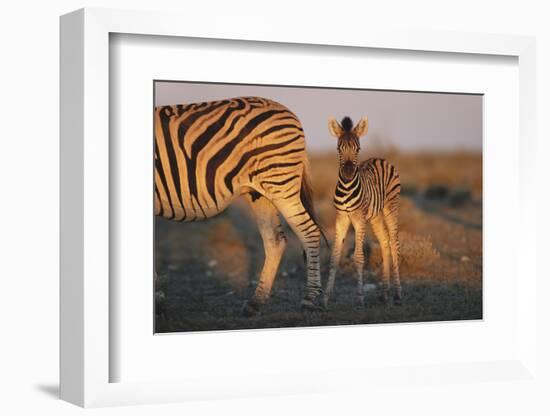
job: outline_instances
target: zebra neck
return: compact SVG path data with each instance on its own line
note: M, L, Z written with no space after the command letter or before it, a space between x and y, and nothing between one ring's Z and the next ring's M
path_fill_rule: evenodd
M358 169L350 179L346 179L340 171L337 186L337 190L339 190L341 194L345 195L353 192L358 185L359 181L359 172Z

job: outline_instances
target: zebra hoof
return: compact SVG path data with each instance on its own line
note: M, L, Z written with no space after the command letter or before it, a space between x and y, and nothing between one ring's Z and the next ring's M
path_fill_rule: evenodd
M402 301L401 296L397 295L394 295L393 300L393 304L396 306L402 306Z
M259 314L261 308L261 304L252 300L245 302L241 311L241 315L245 317L250 317L255 316Z
M325 305L324 301L321 301L321 296L317 296L316 298L312 299L308 298L304 298L301 303L301 308L302 312L307 312L305 311L314 312L324 311L325 309ZM328 304L328 300L327 298L327 302Z

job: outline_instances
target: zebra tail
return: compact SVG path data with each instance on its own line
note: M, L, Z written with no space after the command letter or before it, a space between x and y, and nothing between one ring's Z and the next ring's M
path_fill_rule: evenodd
M314 212L313 193L311 182L310 180L309 165L306 163L304 166L300 193L300 197L302 204L314 222L319 228L321 234L328 249L331 249L327 239L325 234L317 220Z

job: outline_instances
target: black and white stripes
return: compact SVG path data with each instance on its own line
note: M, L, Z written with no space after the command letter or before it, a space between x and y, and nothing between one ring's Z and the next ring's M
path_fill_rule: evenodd
M244 97L210 102L155 107L154 193L155 214L174 221L193 221L206 219L221 212L238 196L245 195L253 210L263 239L266 257L256 293L245 309L245 313L253 313L268 299L273 281L285 246L285 240L279 220L279 213L283 216L300 239L306 252L308 265L307 292L302 307L313 307L321 290L319 271L319 250L320 230L313 217L313 207L308 175L308 163L302 126L296 116L284 106L271 100L257 97Z
M355 244L354 259L358 280L357 296L359 304L363 305L363 277L364 257L363 246L366 230L366 224L370 223L381 246L383 259L383 297L388 298L390 274L390 260L392 266L395 304L401 304L401 288L399 274L399 258L398 219L400 188L400 180L396 168L384 159L372 158L360 163L357 161L360 148L359 138L368 131L368 120L365 116L354 128L350 117L345 117L340 125L334 118L329 120L329 130L338 140L339 166L338 179L333 200L337 212L335 238L331 259L331 266L324 300L326 305L333 291L336 272L340 260L343 243L350 225L355 229Z

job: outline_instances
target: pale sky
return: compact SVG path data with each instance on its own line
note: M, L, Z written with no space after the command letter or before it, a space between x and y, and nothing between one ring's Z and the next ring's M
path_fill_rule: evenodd
M450 151L457 150L482 151L482 96L479 95L336 89L243 85L213 84L173 82L155 82L155 105L183 104L244 96L260 96L275 100L286 106L295 113L303 124L308 151L329 151L335 149L335 140L328 132L327 123L330 116L336 117L339 121L345 116L350 116L355 123L366 114L369 119L369 130L367 135L362 138L362 147L366 148L369 143L392 144L402 151Z

